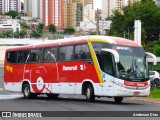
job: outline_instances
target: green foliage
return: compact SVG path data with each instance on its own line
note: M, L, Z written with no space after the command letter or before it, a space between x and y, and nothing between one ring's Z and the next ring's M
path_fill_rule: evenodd
M160 98L160 89L154 88L150 93L149 98Z
M13 38L13 32L11 31L2 31L0 34L0 38Z
M11 10L8 12L4 14L10 16L14 19L18 16L18 12L14 10Z
M70 35L75 33L75 29L73 28L65 28L64 31L65 34L69 34Z
M16 38L25 38L27 36L27 32L24 30L20 30L22 31L17 31L13 33L15 39Z
M42 38L43 36L43 30L41 29L36 28L35 30L34 28L30 34L30 38L32 38L32 37L37 39L38 38Z
M157 31L160 31L160 23L159 25L160 17L160 7L156 5L154 1L152 0L142 0L139 2L135 2L137 3L130 4L127 6L126 6L120 10L116 10L114 11L112 16L107 19L113 20L112 21L111 27L112 35L116 36L120 36L123 37L125 32L129 31L130 35L126 34L126 37L133 39L134 25L134 20L141 20L142 24L142 38L143 42L146 38L149 38L149 36L154 35L156 39L159 37L159 32L157 35Z
M51 24L48 26L48 31L53 34L54 33L56 32L56 28L55 25Z
M21 22L20 24L22 29L25 30L29 28L29 27L26 22Z
M43 30L44 26L44 24L43 23L39 23L37 29Z
M160 56L160 43L159 45L157 44L154 48L153 52L156 56Z

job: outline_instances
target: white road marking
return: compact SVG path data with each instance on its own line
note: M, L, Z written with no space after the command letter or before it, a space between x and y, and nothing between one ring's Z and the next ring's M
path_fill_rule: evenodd
M1 100L14 99L23 97L24 96L19 94L7 95L1 95L0 93L0 100Z

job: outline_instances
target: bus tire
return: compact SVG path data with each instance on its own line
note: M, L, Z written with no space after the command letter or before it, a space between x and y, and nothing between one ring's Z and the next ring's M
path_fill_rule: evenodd
M25 99L28 99L37 97L38 96L34 93L31 93L29 84L27 83L25 83L22 88L22 92L24 96Z
M60 95L58 94L45 94L49 97L47 98L56 98Z
M114 97L115 102L117 103L121 103L123 99L123 97Z
M88 84L85 91L86 99L88 102L93 102L95 99L94 90L91 84Z

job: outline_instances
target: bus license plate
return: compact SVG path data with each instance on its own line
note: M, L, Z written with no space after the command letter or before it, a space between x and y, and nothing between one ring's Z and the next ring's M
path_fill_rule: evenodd
M141 93L136 91L135 90L134 95L139 95Z

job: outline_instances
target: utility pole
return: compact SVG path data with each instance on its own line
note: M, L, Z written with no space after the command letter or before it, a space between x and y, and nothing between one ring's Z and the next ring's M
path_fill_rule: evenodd
M97 20L96 27L96 33L98 36L99 32L99 23L101 11L97 8L96 15L96 22Z

